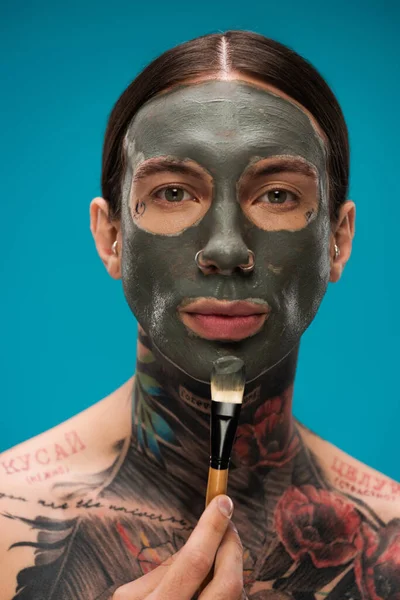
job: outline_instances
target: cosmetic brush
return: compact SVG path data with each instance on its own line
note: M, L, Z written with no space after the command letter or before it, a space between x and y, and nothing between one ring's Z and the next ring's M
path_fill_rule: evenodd
M242 360L234 356L227 356L216 360L213 364L211 379L211 412L210 435L210 462L206 498L206 507L217 495L226 494L227 488L230 459L242 405L245 382L245 367ZM200 593L212 579L212 570L199 589Z
M230 459L242 405L245 381L245 368L242 360L234 356L226 356L214 361L211 377L211 412L210 435L210 461L206 499L206 507L218 494L226 494Z

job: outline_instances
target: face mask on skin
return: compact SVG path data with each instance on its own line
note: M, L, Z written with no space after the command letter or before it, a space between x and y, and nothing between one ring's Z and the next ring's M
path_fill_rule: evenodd
M326 290L330 271L329 246L330 225L324 144L307 114L294 104L270 92L244 82L215 80L175 88L151 100L140 109L129 126L125 141L127 167L122 188L122 277L124 292L131 310L159 353L168 361L195 379L209 382L213 361L222 356L233 353L245 362L248 382L254 379L281 361L295 346L315 315ZM269 305L270 312L261 329L252 336L235 342L203 339L186 328L177 309L188 300L200 297L228 300L252 300ZM155 162L157 156L192 166L199 176L168 173L143 176L143 167ZM230 274L214 273L207 275L200 271L194 260L196 253L202 248L206 257ZM267 166L282 166L283 162L300 164L307 173L294 173L257 175L257 171ZM255 254L255 269L247 275L236 267L248 261L248 248ZM284 192L274 192L274 181L288 182ZM274 203L274 198L287 201Z

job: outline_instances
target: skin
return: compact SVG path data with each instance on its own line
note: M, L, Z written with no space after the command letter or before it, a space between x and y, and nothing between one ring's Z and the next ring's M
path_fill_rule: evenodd
M295 421L291 408L300 337L313 318L329 281L337 282L350 255L354 228L355 205L347 200L334 224L329 221L324 132L306 110L273 88L233 73L221 80L191 81L189 86L171 90L149 103L131 124L124 147L131 160L123 185L122 222L110 220L106 199L95 198L91 205L91 227L100 256L112 278L122 279L125 295L139 323L136 376L101 402L53 430L0 456L0 560L5 576L0 587L0 600L19 597L67 600L74 597L121 600L138 598L190 600L215 559L215 577L201 598L241 598L243 587L251 600L367 599L371 585L388 600L397 577L393 567L396 554L387 541L397 527L400 493L395 483L318 438ZM237 437L232 454L229 493L234 500L235 531L213 502L203 515L208 466L209 408L209 370L214 358L234 350L246 363L248 378ZM235 298L255 297L272 305L271 317L260 331L245 341L228 343L201 339L188 330L176 310L186 298L200 296ZM196 182L176 173L158 173L133 181L139 169L160 156L177 157L197 170ZM154 190L174 184L190 190L185 207L173 208L173 219L150 197ZM275 187L301 192L303 201L286 210L259 207L256 199ZM281 171L256 182L255 167L282 164L282 154L312 166L314 177ZM371 550L380 535L380 557L376 557L376 581L371 584L370 571L359 567L367 541ZM204 247L215 270L208 276L198 270L194 262L195 252ZM251 276L244 276L236 267L245 260L247 246L255 253L256 265ZM173 110L181 114L182 135L173 135ZM267 128L257 109L263 107L275 113ZM292 534L304 527L305 506L313 518L295 542ZM204 120L198 121L192 104L201 101ZM321 539L322 553L310 549L309 540ZM191 144L193 130L202 136L203 146ZM282 504L281 499L300 498L302 502ZM219 98L217 122L215 116L213 96ZM63 474L52 474L53 466L63 467ZM334 243L340 248L340 256L334 260ZM118 243L118 255L111 251L115 239ZM290 133L289 120L300 135Z

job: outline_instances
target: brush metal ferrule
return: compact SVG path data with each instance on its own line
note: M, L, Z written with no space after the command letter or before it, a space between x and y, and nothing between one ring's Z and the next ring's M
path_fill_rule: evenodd
M241 410L241 404L237 403L211 401L211 417L210 440L211 451L210 452L210 464L211 468L219 470L228 469L233 445L236 434L237 427Z

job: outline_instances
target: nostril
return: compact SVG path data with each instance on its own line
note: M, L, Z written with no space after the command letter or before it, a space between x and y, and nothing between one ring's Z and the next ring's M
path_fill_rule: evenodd
M205 273L209 274L218 272L219 270L217 266L213 264L209 264L202 267L201 266L201 270Z
M245 246L244 242L238 241L236 244L230 239L228 244L221 244L209 243L201 250L196 253L195 261L199 269L205 274L217 273L226 275L230 275L234 272L240 271L244 273L248 273L252 271L254 267L254 253Z

